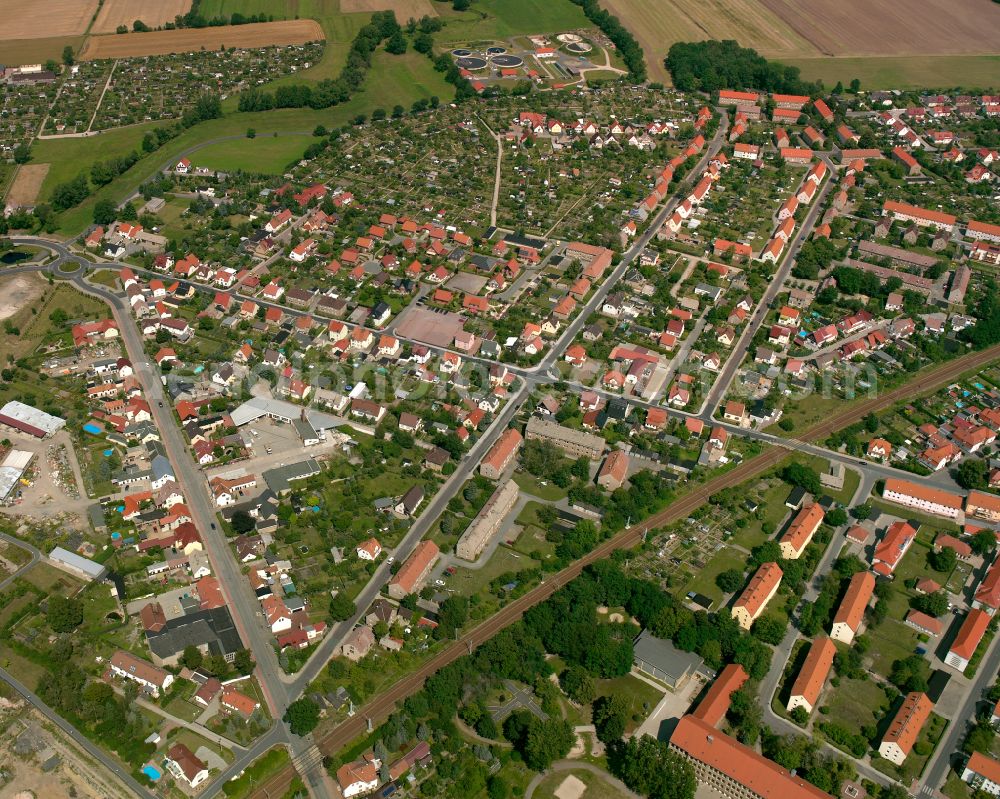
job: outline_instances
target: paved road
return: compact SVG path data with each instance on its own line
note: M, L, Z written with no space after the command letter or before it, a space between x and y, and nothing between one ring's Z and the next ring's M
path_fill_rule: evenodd
M803 223L799 228L781 264L757 305L753 315L723 366L719 376L708 393L699 411L699 416L706 421L710 421L715 411L723 400L745 357L755 335L766 317L767 313L778 294L782 289L795 263L796 257L802 245L815 226L825 204L827 194L835 184L836 173L828 163L828 176L822 188L813 199L811 207Z
M29 551L30 555L30 560L4 579L0 581L0 592L25 573L43 558L42 553L35 547L21 540L8 535L4 533L0 533L0 539L10 544Z
M122 785L144 799L155 799L153 795L134 779L126 769L114 760L47 705L39 697L5 669L0 668L0 678L10 685L32 705L58 727L93 758L101 763L121 781Z

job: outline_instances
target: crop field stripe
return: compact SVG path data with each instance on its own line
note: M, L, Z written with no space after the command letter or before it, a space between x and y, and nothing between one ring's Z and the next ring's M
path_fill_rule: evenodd
M325 36L320 25L315 20L284 20L268 23L257 23L244 25L158 31L117 35L91 36L80 56L80 60L92 60L105 58L122 58L196 51L204 49L215 50L225 47L262 47L272 45L287 45L324 40Z

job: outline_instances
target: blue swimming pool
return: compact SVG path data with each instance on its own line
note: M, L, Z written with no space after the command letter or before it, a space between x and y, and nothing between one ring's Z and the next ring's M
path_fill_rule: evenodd
M151 781L155 782L162 778L162 772L157 767L152 764L146 764L141 770Z
M102 454L106 457L111 457L114 451L113 449L105 449Z
M84 431L93 435L99 435L103 432L100 426L92 422L89 422L82 426Z
M976 383L973 383L974 387L979 390L985 390L985 386L979 382L975 382Z
M121 538L121 534L118 532L112 532L111 535L112 540L118 540Z

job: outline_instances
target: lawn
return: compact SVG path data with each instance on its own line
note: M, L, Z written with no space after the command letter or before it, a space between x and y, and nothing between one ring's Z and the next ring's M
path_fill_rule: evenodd
M265 782L269 776L284 768L289 763L289 755L283 747L274 747L259 758L236 779L226 782L223 787L223 793L232 799L242 799L251 793L255 784L259 786Z
M839 686L830 689L824 705L829 708L829 713L821 717L841 724L851 731L860 731L862 727L873 725L875 721L875 710L879 708L885 709L889 704L884 691L877 683L871 680L859 680L840 678Z
M305 149L311 141L305 136L259 136L252 139L248 138L211 144L199 150L192 159L195 165L213 170L229 172L244 171L279 175L284 173L289 166L300 160Z
M175 743L183 743L194 752L199 748L203 746L214 752L224 759L227 763L233 760L233 751L212 742L188 729L178 728L174 728L168 735L168 741L171 745Z
M466 43L481 39L488 40L506 39L520 34L557 33L567 30L593 27L578 5L567 2L552 2L548 0L476 0L471 11L455 13L438 5L439 13L447 22L445 29L435 37L442 42L459 42Z
M948 777L941 791L950 799L969 799L973 795L968 786L955 772L949 771Z
M499 546L484 566L477 570L459 567L456 573L451 577L447 579L448 587L454 589L458 595L470 596L482 592L490 582L500 575L509 572L515 572L533 568L539 565L538 561L517 552L506 546Z
M713 599L713 602L721 602L723 595L722 590L716 585L715 580L719 574L730 569L741 571L746 569L747 554L728 546L721 550L708 562L704 568L700 569L689 583L681 591L685 595L689 592L698 592Z
M600 776L582 769L577 770L561 771L547 775L538 785L533 795L536 799L551 799L557 796L556 792L566 779L572 775L586 786L583 796L587 799L623 799L629 795L610 784Z
M548 481L544 481L545 485L539 479L527 472L519 471L514 474L513 478L515 482L523 492L550 502L555 502L567 496L567 492Z
M627 674L623 676L610 679L601 679L596 681L596 696L615 694L623 696L629 703L630 708L629 717L626 727L627 732L634 730L649 714L656 706L666 692L665 688L661 690L647 682L631 674Z
M840 80L846 85L854 78L860 79L863 89L894 88L941 88L957 86L973 86L985 88L1000 86L1000 55L921 55L909 56L782 59L783 63L799 67L805 79L821 79L829 86Z
M906 626L903 622L889 617L876 628L869 628L867 634L872 641L871 651L873 655L872 670L883 676L887 676L891 672L892 663L896 660L903 659L914 653L919 641L917 632L913 628Z

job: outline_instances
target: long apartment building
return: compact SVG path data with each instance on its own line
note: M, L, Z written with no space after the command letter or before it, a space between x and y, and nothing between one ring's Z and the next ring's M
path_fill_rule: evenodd
M912 749L933 708L933 703L924 692L910 692L894 717L879 746L879 754L897 765L902 765Z
M870 571L857 572L852 578L837 611L831 628L830 637L835 640L850 645L853 641L861 626L865 612L874 590L875 584L875 577Z
M779 541L779 545L783 559L795 560L799 558L823 522L824 514L823 508L817 503L801 509Z
M949 519L958 519L962 512L963 501L962 497L947 491L896 478L888 478L885 482L883 497L888 501L923 512Z
M726 799L830 799L829 795L733 738L717 730L709 722L688 714L680 719L670 739L670 748L690 762L700 783L709 787Z
M606 448L606 443L603 437L566 427L554 422L532 416L526 425L525 436L526 440L542 440L551 442L560 448L571 457L579 457L583 456L593 460L600 458Z
M518 485L510 478L501 487L496 490L481 510L477 517L457 542L455 552L458 557L471 562L476 560L487 544L499 531L504 520L517 501L519 494Z
M814 641L798 675L791 689L787 710L791 712L799 707L804 708L807 713L811 713L818 700L833 663L836 648L831 639L825 636L819 636Z
M781 569L776 562L769 562L761 565L748 584L732 608L732 615L743 629L748 630L752 627L753 623L762 613L779 588L783 574Z

